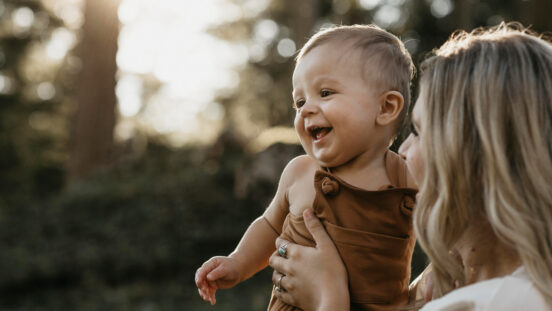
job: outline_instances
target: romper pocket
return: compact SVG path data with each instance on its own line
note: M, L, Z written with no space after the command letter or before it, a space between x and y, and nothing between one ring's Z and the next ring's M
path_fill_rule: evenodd
M325 221L324 224L339 252L348 272L351 302L363 304L390 304L403 299L404 294L408 295L409 267L409 254L411 250L410 237L399 237L341 227Z

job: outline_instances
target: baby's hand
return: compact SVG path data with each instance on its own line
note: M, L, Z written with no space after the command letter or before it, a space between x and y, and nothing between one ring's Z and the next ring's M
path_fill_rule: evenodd
M235 258L218 256L210 259L201 266L196 272L195 277L195 281L198 288L199 294L205 301L209 301L213 306L216 302L215 293L217 289L226 289L235 286L240 280L240 266Z

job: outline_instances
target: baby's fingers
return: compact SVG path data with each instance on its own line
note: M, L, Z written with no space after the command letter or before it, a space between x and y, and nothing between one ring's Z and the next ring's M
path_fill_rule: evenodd
M223 278L227 275L229 271L226 267L222 266L219 266L207 274L206 279L209 283L210 287L213 286L217 287L216 286L213 282L219 279Z
M213 257L204 263L196 272L195 278L197 287L202 287L207 286L206 281L207 283L207 275L214 270L220 265L220 261L218 257Z
M206 293L200 288L198 288L198 292L201 298L205 301L209 301L209 299L207 293Z
M200 296L204 301L210 302L212 306L216 303L215 294L217 287L215 282L205 282L202 286L198 288L198 292Z
M207 297L206 301L209 301L213 306L216 302L215 293L216 293L218 286L217 288L216 282L208 281L208 284L207 289L208 289L207 293Z
M213 269L207 269L205 266L208 262L204 264L204 265L197 269L195 276L195 282L197 287L200 288L206 286L206 276L209 271Z

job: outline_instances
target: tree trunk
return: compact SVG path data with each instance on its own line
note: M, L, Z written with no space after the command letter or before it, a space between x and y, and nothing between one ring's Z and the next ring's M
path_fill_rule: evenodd
M116 58L119 23L117 13L119 0L86 0L84 10L85 23L83 27L79 53L82 63L82 68L76 89L77 106L73 122L70 159L69 166L69 178L73 180L86 176L91 170L105 164L109 158L113 148L113 131L116 119L115 114L116 99L115 90L116 81L115 76L117 69Z
M460 29L464 30L469 31L473 28L473 21L471 17L473 13L473 6L471 0L454 0L455 12L454 10L455 18L455 29Z

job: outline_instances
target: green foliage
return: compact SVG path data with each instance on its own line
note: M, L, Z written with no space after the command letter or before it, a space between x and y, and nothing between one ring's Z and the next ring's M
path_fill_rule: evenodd
M0 10L2 17L2 33L0 37L0 77L2 81L0 89L0 151L0 200L9 204L28 199L33 196L44 197L61 190L64 182L64 166L65 146L67 142L67 106L69 101L60 96L67 88L62 79L72 77L67 71L71 66L65 63L49 67L42 62L38 64L32 58L33 49L45 42L56 28L63 27L63 23L44 7L39 0L0 0ZM28 10L35 21L41 20L28 27L16 27L12 19L15 14L22 10ZM42 87L53 88L54 96L41 99L37 91L42 82Z
M241 163L234 160L246 156L230 146L224 146L221 159L208 159L217 163L216 173L203 157L211 151L194 149L174 151L160 145L151 145L146 154L138 159L123 160L111 169L100 172L88 179L74 184L61 196L47 201L34 201L27 205L14 205L3 208L0 217L0 238L3 242L3 250L0 256L0 288L12 294L0 297L0 304L7 306L21 306L25 309L59 310L59 306L72 305L79 310L122 309L134 310L145 304L164 310L179 309L194 301L203 306L193 284L193 274L203 261L215 254L227 254L232 250L250 222L261 213L269 198L265 197L263 203L249 198L236 199L233 193L234 176ZM254 304L259 309L266 307L270 289L270 275L265 273L262 279L253 280L253 284L260 283L264 285L246 285L221 296L221 310L253 309ZM29 291L34 292L29 300Z

